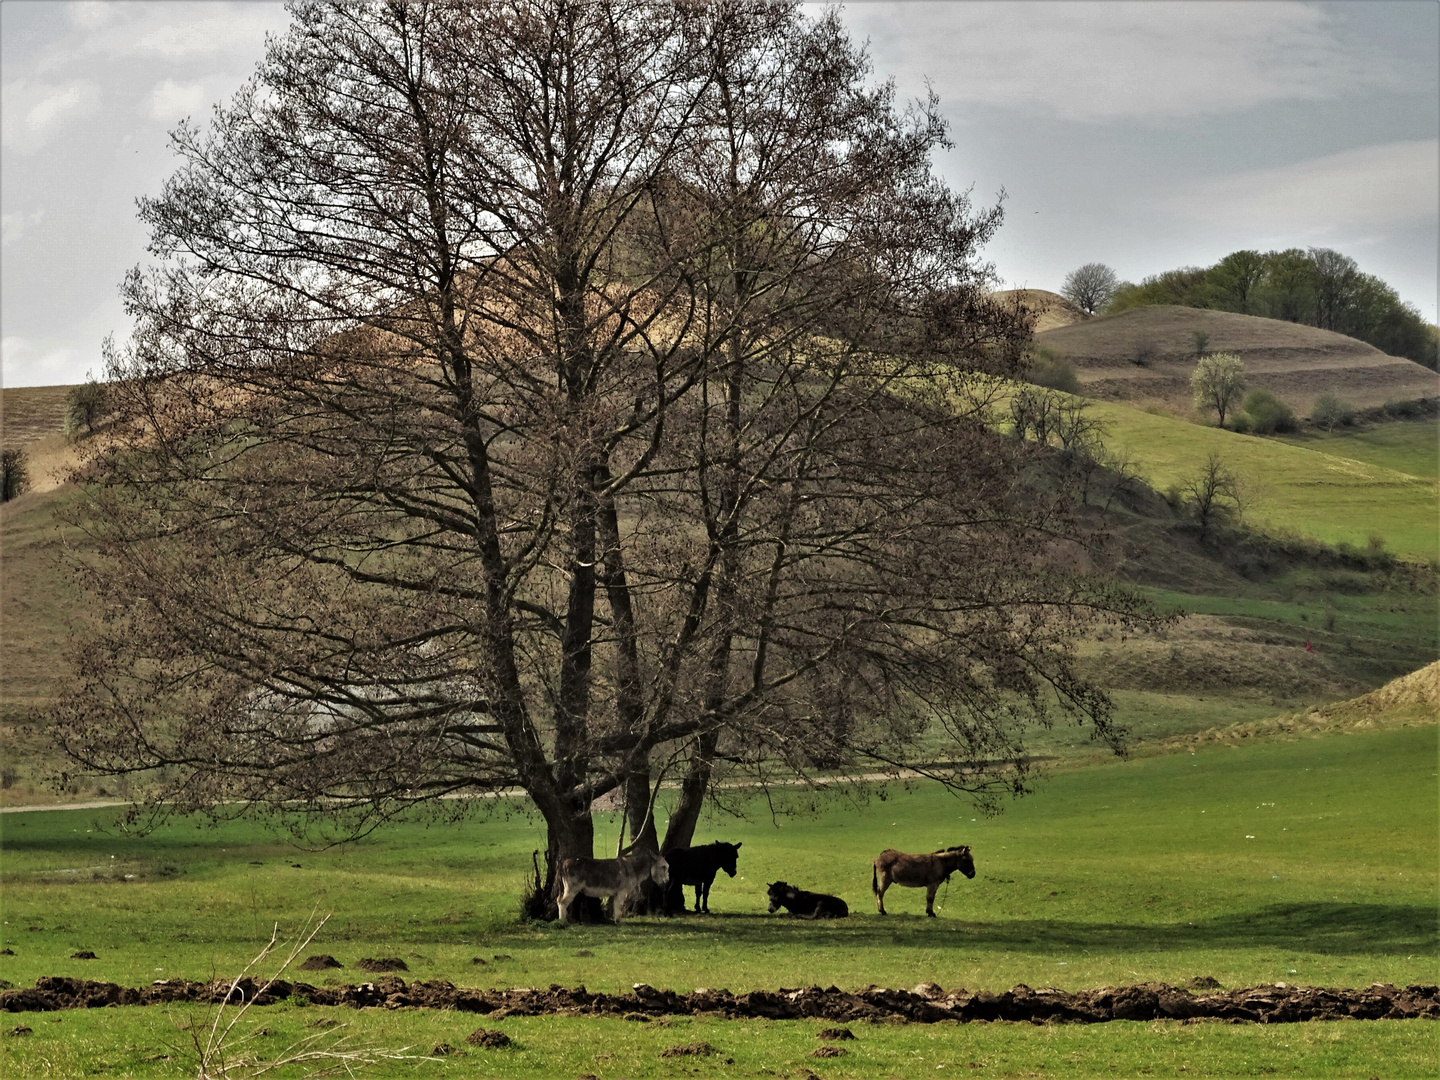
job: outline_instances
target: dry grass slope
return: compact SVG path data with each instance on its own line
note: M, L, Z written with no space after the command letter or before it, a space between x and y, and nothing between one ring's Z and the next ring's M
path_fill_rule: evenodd
M66 399L73 386L60 386L9 388L0 389L0 441L4 448L18 448L25 451L30 478L30 491L34 494L53 490L62 484L68 472L78 461L74 446L64 433Z
M1367 344L1347 336L1302 325L1239 314L1174 306L1149 306L1072 324L1037 331L1036 341L1074 363L1085 394L1105 399L1157 402L1186 413L1192 404L1189 379L1195 365L1194 344L1197 330L1209 335L1207 351L1236 353L1244 360L1252 385L1268 389L1305 416L1320 393L1331 390L1355 407L1367 408L1393 401L1440 396L1440 374L1404 358L1392 357Z
M1051 291L1038 289L1018 289L997 292L995 296L1003 301L1018 297L1022 304L1036 314L1035 333L1042 332L1068 326L1085 321L1087 317L1081 310L1064 297Z
M1253 737L1315 735L1398 727L1431 726L1440 724L1440 660L1408 675L1402 676L1371 692L1304 712L1220 728L1167 740L1169 747L1215 742L1232 742Z

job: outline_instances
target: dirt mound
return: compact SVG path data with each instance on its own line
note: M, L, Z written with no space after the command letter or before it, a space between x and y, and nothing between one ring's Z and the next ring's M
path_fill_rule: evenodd
M1433 398L1440 394L1440 375L1407 359L1390 356L1358 339L1304 325L1226 312L1158 304L1036 332L1036 342L1074 363L1085 394L1113 400L1156 401L1187 412L1191 404L1189 379L1195 365L1195 334L1208 334L1207 351L1236 353L1244 362L1251 385L1271 391L1306 416L1318 394L1330 390L1356 408L1370 408L1394 400Z
M509 1036L500 1031L481 1027L469 1034L465 1041L471 1045L485 1048L496 1049L503 1048L511 1045L512 1041Z
M384 958L363 958L359 960L357 966L366 972L377 973L400 971L408 971L408 966L403 959L392 957Z
M1411 706L1431 706L1440 707L1440 660L1412 673L1396 679L1376 690L1344 704L1376 711L1384 711Z
M706 1041L687 1044L675 1045L667 1048L660 1053L661 1058L670 1058L692 1056L709 1056L717 1053L716 1049Z
M247 978L235 983L162 980L142 989L69 978L41 977L34 988L0 991L0 1012L24 1012L189 1001L209 1003L244 1000L263 1007L293 997L319 1005L392 1008L411 1007L463 1011L491 1017L561 1015L644 1016L703 1015L729 1019L820 1019L846 1023L866 1021L936 1022L941 1020L1097 1023L1107 1021L1168 1019L1274 1023L1326 1019L1440 1019L1440 986L1376 984L1364 990L1273 985L1197 994L1158 982L1075 992L1021 985L1001 993L955 989L934 1000L908 991L871 986L852 993L833 986L733 994L726 990L697 990L686 995L638 984L631 994L589 993L583 986L494 990L458 988L445 980L409 982L393 977L347 987L322 987L283 981L260 987Z
M317 954L307 958L304 962L299 965L299 969L305 971L315 971L336 968L341 968L345 966L329 954Z
M1088 318L1082 310L1060 294L1040 289L1016 289L996 292L993 296L1002 300L1018 299L1021 304L1035 314L1034 332L1038 333L1082 322Z

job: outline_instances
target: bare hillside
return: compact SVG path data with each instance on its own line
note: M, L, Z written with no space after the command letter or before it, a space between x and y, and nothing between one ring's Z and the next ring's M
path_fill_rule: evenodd
M1207 352L1233 352L1243 359L1252 385L1270 390L1305 416L1318 395L1329 390L1360 409L1392 401L1440 396L1440 375L1407 359L1390 356L1355 338L1302 325L1232 313L1175 306L1149 306L1036 333L1036 341L1073 362L1086 393L1100 398L1159 402L1184 410L1191 406L1189 379L1195 364L1195 332L1208 333Z
M1035 332L1038 333L1084 321L1088 318L1081 310L1064 297L1051 291L1038 289L1001 290L993 295L1006 300L1018 297L1021 303L1036 315Z

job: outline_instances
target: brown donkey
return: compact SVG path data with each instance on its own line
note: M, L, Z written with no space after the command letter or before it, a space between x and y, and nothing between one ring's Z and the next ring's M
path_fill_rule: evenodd
M972 880L976 873L969 845L948 848L931 854L908 854L892 849L885 850L875 860L872 875L872 890L876 896L879 913L886 914L883 900L886 890L893 884L910 887L923 887L927 888L926 915L934 917L933 902L938 886L957 870Z

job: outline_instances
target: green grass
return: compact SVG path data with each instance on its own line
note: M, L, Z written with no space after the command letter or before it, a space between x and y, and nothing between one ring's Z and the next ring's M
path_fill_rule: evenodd
M896 790L856 807L833 796L817 816L730 818L706 821L701 837L743 840L739 877L716 882L710 918L636 919L619 926L519 925L514 912L539 825L504 808L457 824L402 824L348 848L301 852L246 821L209 829L178 822L146 838L117 835L94 810L9 814L0 819L4 899L0 977L22 986L47 973L142 984L159 977L236 974L278 923L292 935L315 907L335 915L311 951L331 952L347 966L315 981L361 982L360 957L401 956L412 978L444 978L468 986L582 985L620 992L639 980L684 991L702 985L736 990L815 984L1005 988L1020 982L1070 989L1211 975L1228 987L1278 981L1320 985L1434 982L1437 947L1437 729L1433 726L1312 738L1275 738L1054 773L1035 794L989 820L931 789ZM911 1076L955 1068L979 1075L1358 1076L1432 1075L1438 1025L1426 1022L1248 1026L1115 1023L1090 1027L859 1025L845 1058L809 1059L820 1023L729 1022L696 1018L646 1025L594 1018L527 1019L282 1007L257 1011L258 1048L277 1051L323 1016L350 1023L359 1041L387 1047L459 1045L478 1022L508 1031L518 1048L381 1068L372 1075L677 1076L687 1069L727 1076ZM150 1008L13 1016L35 1034L0 1041L0 1072L7 1076L191 1076L176 1027L202 1010ZM891 890L888 918L875 915L869 891L869 860L887 845L922 851L958 841L975 847L977 879L955 879L939 899L940 919L925 919L919 890ZM845 896L855 913L848 921L818 924L765 915L764 883L777 877ZM714 1058L660 1059L660 1049L701 1040L717 1047ZM100 954L92 961L68 959L81 948Z
M1388 550L1405 557L1425 561L1440 559L1440 492L1433 472L1417 476L1380 464L1356 459L1277 439L1255 437L1185 422L1112 402L1094 401L1093 413L1111 427L1106 442L1112 450L1129 452L1146 481L1161 492L1192 475L1210 452L1218 453L1232 470L1251 481L1260 497L1248 520L1268 530L1291 530L1329 543L1365 546L1373 534L1383 537ZM1391 459L1411 461L1410 451L1396 452Z
M428 1078L475 1076L554 1078L589 1074L601 1077L805 1077L808 1073L859 1080L955 1075L988 1077L1241 1076L1347 1078L1432 1076L1439 1023L1422 1021L1320 1022L1266 1026L1117 1022L1089 1027L1014 1023L913 1025L848 1024L856 1039L835 1044L847 1050L843 1057L818 1060L811 1056L828 1021L726 1021L691 1017L646 1024L599 1018L487 1018L454 1013L280 1007L266 1009L239 1030L266 1030L245 1049L272 1054L317 1031L316 1023L333 1019L356 1045L422 1054L443 1043L466 1052L423 1062L388 1063L359 1075ZM0 1069L7 1077L170 1077L195 1075L184 1025L208 1018L205 1009L126 1009L22 1017L34 1035L0 1040ZM468 1048L463 1039L479 1025L506 1032L513 1046L497 1050ZM709 1042L715 1055L665 1059L659 1055L669 1046ZM302 1075L286 1069L277 1076Z
M454 825L402 825L352 847L300 853L244 822L213 830L178 824L147 838L125 838L96 829L97 811L6 815L3 821L5 908L0 976L26 986L42 974L78 975L135 985L164 976L202 978L239 969L276 922L293 932L316 905L335 916L317 947L348 965L334 977L353 982L361 956L401 956L415 976L483 986L573 984L614 991L641 980L682 990L705 984L736 990L799 983L911 985L930 978L946 987L1003 988L1021 982L1068 988L1212 975L1229 987L1276 980L1346 985L1433 980L1436 941L1436 837L1437 800L1435 727L1206 750L1058 773L1035 795L989 821L930 789L893 793L857 809L837 802L818 817L710 821L702 836L744 841L739 878L716 884L711 919L637 919L617 928L516 924L517 897L540 831L532 821L501 816ZM870 861L883 847L930 851L948 843L972 843L980 873L972 883L957 878L942 899L943 919L924 919L922 892L893 895L892 917L876 916L869 893ZM856 916L833 926L765 916L764 882L780 878L845 896ZM67 959L85 948L100 955L93 962Z
M1384 422L1356 430L1344 429L1328 433L1315 431L1293 436L1281 436L1280 440L1290 444L1432 480L1440 479L1440 425L1431 419Z

